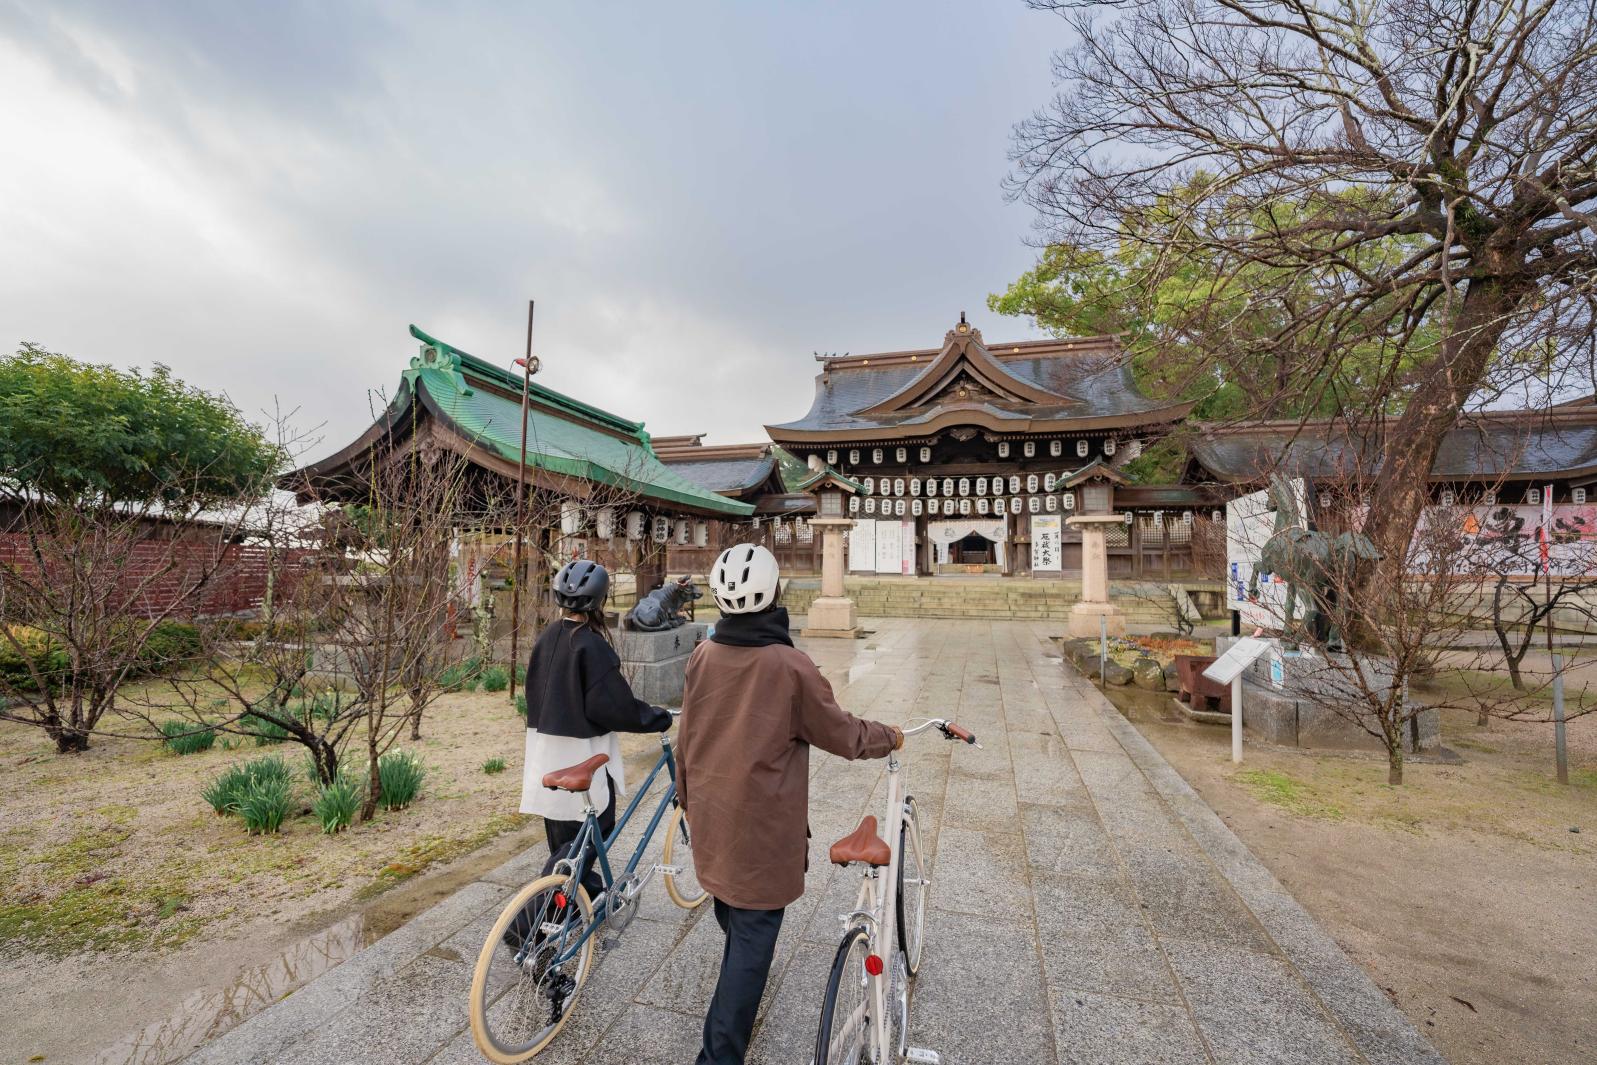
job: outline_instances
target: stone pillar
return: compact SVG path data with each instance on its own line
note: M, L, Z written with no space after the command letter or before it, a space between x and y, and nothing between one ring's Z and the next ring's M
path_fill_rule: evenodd
M851 519L843 518L827 518L815 517L809 522L822 536L822 571L820 595L810 607L803 635L812 636L855 638L863 634L859 627L855 603L847 597L844 582L846 563L843 533L854 525Z
M1067 630L1070 637L1096 638L1101 630L1100 618L1105 622L1109 635L1123 635L1126 631L1124 615L1119 607L1110 602L1108 590L1106 532L1109 525L1123 525L1124 518L1117 514L1072 516L1066 522L1082 531L1082 599L1072 608Z

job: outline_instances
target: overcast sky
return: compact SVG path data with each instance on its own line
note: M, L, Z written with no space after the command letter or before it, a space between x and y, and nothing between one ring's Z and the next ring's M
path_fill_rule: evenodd
M1050 95L1049 53L1064 42L1062 22L1010 0L876 3L469 4L337 3L0 3L0 60L8 99L0 114L0 344L29 340L83 359L144 368L158 361L254 414L280 400L304 426L323 425L323 451L344 445L369 423L368 392L393 389L415 346L408 323L504 365L522 352L526 298L538 300L536 343L547 384L668 433L708 431L712 443L764 439L761 424L800 417L812 395L813 353L935 346L962 309L994 340L1035 335L1025 322L993 319L983 300L1032 263L1030 213L1002 196L1009 128Z

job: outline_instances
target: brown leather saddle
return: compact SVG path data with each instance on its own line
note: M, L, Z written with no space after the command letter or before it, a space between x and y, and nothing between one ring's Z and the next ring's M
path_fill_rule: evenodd
M852 862L862 862L874 867L883 867L889 864L891 857L890 846L879 836L877 817L866 816L855 831L834 843L830 849L830 860L836 865L846 865Z
M547 789L581 793L589 791L595 773L609 761L608 754L597 754L578 764L544 774L541 784Z

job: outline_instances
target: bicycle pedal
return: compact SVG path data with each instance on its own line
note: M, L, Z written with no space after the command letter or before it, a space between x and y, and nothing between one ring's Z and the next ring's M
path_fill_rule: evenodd
M941 1065L942 1060L940 1054L932 1050L912 1047L905 1050L905 1061L917 1065Z
M653 867L655 872L674 876L682 872L682 865L672 865L658 864Z

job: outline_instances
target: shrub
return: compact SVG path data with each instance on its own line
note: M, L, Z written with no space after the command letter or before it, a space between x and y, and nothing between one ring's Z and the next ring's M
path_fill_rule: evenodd
M293 773L288 764L278 754L252 759L242 764L240 768L251 786L265 782L277 781L287 785L292 781Z
M485 774L492 775L505 771L506 765L505 759L496 757L488 759L484 762L481 768Z
M381 756L378 761L378 773L381 790L381 804L391 810L405 808L418 796L426 770L418 757L409 751L393 751Z
M474 691L481 679L482 665L478 659L472 658L446 667L439 675L438 680L439 686L448 692Z
M22 626L12 626L7 629L9 636L0 636L0 684L22 692L34 692L36 688L29 662L43 675L45 683L52 687L59 685L69 672L69 660L64 650L53 638L38 630ZM21 649L12 645L13 638Z
M294 801L292 787L287 779L267 778L252 782L238 797L237 812L250 834L265 834L277 832L290 811Z
M211 749L216 742L217 734L213 728L178 719L173 719L161 722L159 729L164 737L163 744L166 749L178 756L202 752Z
M332 783L321 788L312 808L324 834L335 834L351 824L358 809L362 798L361 789L357 783L341 773Z
M504 665L493 665L484 670L481 676L481 686L484 692L495 693L507 690L509 683L509 671Z
M526 697L524 693L518 693L515 698L516 713L523 719L526 719L528 711Z
M172 621L163 621L156 624L147 636L139 657L139 666L142 671L152 673L190 662L199 657L203 647L202 637L197 627L187 623Z
M249 780L248 776L240 767L235 765L225 770L202 790L202 796L218 816L237 812L237 804L240 793L248 786Z

